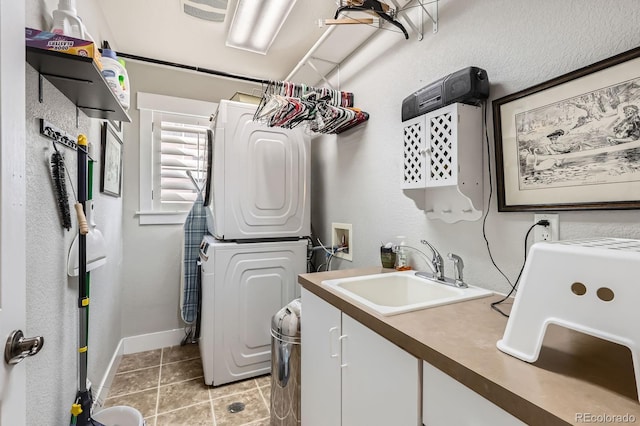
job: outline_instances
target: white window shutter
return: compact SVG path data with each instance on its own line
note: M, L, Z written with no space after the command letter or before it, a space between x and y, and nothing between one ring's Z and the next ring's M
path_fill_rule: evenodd
M154 173L154 208L161 210L187 210L196 198L197 190L188 174L189 171L201 188L205 185L207 151L207 140L208 118L204 117L154 112Z

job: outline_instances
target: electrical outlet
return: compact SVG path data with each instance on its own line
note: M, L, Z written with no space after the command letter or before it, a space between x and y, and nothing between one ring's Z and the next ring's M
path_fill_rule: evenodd
M534 233L534 242L547 241L555 241L559 240L559 214L534 214L534 224L541 220L546 220L549 222L549 226L536 226L533 231Z
M353 236L352 229L352 224L338 223L332 223L332 247L336 248L337 247L342 250L335 252L335 256L352 262L353 258L352 240Z

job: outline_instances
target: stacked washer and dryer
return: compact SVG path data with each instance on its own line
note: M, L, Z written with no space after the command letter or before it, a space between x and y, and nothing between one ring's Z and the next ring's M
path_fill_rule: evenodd
M299 295L298 274L306 273L307 238L310 234L310 140L302 129L285 129L254 122L255 105L222 100L214 124L210 181L207 186L207 225L210 235L205 236L201 245L201 308L199 344L205 383L214 386L269 373L271 346L271 316Z

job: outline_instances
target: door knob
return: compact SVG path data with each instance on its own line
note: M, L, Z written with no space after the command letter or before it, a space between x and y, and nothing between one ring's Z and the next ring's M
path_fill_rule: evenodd
M25 338L21 330L14 330L9 336L6 343L4 357L6 363L12 365L21 362L24 358L32 356L38 353L41 349L44 343L44 338L40 336L29 338Z

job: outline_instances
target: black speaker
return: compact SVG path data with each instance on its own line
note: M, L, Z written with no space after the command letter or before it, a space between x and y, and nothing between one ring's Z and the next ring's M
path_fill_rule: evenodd
M477 67L469 67L448 75L426 86L415 92L403 100L402 109L402 121L404 121L456 102L475 105L479 104L489 96L489 81L486 71Z

